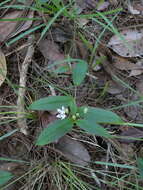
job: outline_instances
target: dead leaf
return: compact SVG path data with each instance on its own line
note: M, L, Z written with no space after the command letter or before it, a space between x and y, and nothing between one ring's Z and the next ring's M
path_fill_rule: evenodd
M57 149L68 159L72 162L81 166L85 166L89 164L90 160L90 156L87 150L82 143L78 142L79 141L74 140L70 137L69 136L65 136L61 138L58 142L56 146Z
M89 8L91 9L96 7L96 1L92 0L75 0L75 8L77 9L77 13L80 14L84 9Z
M5 56L1 50L0 48L0 87L4 81L6 77L7 71L6 61Z
M120 36L118 35L114 35L110 40L108 43L108 47L109 47L115 51L115 52L121 56L126 57L135 57L143 55L143 29L141 30L125 30L120 32Z
M17 24L17 21L0 21L0 41L3 42L14 30ZM14 11L10 13L9 13L2 18L3 19L14 19L18 17L21 13L21 11Z
M142 108L141 107L137 105L132 105L134 106L128 106L124 107L124 111L125 113L129 118L130 119L135 121L139 121L142 122L143 121Z
M32 22L32 20L29 20L25 21L0 21L0 42L2 42L7 39L7 38L12 37L23 31L27 29L31 26ZM24 16L24 11L14 11L12 12L7 14L3 17L0 19L15 19L22 16L23 14ZM33 18L33 11L30 11L26 16L26 17L31 18Z
M122 133L121 131L120 135L128 138L124 139L119 139L120 142L127 143L132 143L136 141L137 140L131 139L127 139L132 137L133 138L143 138L143 131L140 130L134 127L129 127L127 128L125 129L127 130L123 130L122 128Z
M141 69L141 67L137 65L134 63L133 63L126 58L122 57L117 55L118 56L112 56L113 62L113 66L117 67L116 68L120 70L123 70L127 71L128 70Z
M107 89L107 92L114 95L121 94L119 93L123 92L124 88L120 85L119 85L113 81L111 79L109 82L109 85Z
M129 73L129 77L133 76L137 76L142 74L143 71L141 70L132 70L130 74Z
M107 1L104 1L103 3L103 1L97 5L97 10L99 11L103 11L108 8L108 6L111 4Z
M139 75L143 73L143 67L142 60L138 61L139 62L134 63L128 60L126 59L128 58L124 58L120 56L112 56L113 58L113 64L116 68L120 70L131 71L129 75L129 77L134 76L135 76Z
M57 44L50 40L44 39L42 39L39 43L38 45L39 49L43 55L46 60L53 61L57 61L64 60L65 57L64 56L59 50L59 48Z
M47 125L51 123L57 119L55 114L53 114L47 111L39 111L38 114L41 124L43 128L47 127Z
M133 3L131 5L129 2L128 7L128 9L131 14L134 14L137 15L135 14L140 15L138 14L142 15L143 15L143 5L140 3L131 2Z
M115 6L116 5L117 5L119 1L117 0L109 0L110 4Z
M53 29L52 32L51 31L52 35L52 39L57 42L64 43L72 39L72 32L69 30L64 30L63 28L59 28L57 27ZM51 35L50 33L50 38L51 36Z
M123 109L125 113L126 116L128 116L128 120L129 119L133 121L138 123L142 123L143 121L143 109L141 105L139 104L134 104L136 105L125 106ZM133 101L133 102L138 100L138 95L130 92L126 90L123 94L126 99L124 102L123 100L121 104L123 104L121 105L128 104L128 102Z
M48 64L52 64L51 65L56 61L61 61L65 59L64 53L63 55L59 50L59 46L57 44L50 40L44 39L42 39L38 45L39 49L43 55L45 59L46 63L48 60ZM69 71L70 69L68 64L66 63L60 63L62 64L58 64L50 67L50 71L53 71L55 73L65 73L65 71L68 75L70 73ZM46 68L47 70L47 66L46 64Z
M23 31L27 30L29 27L30 29L30 27L32 24L33 20L26 20L28 21L24 21L16 32L14 31L11 37L13 37L22 32ZM29 12L26 16L26 18L30 18L28 19L33 18L34 12L33 11L29 11Z
M97 2L94 0L84 0L86 5L86 8L91 8L91 9L96 7Z
M135 65L136 65L136 68L132 70L131 71L129 75L130 76L135 76L139 75L143 73L143 66L142 61L138 61ZM137 67L138 67L138 68L137 69Z
M128 9L131 14L136 15L140 14L140 11L135 8L134 6L129 3L128 5Z
M134 157L135 152L134 147L132 143L128 143L122 142L120 144L122 151L123 151L127 154L124 154L124 159L127 160L125 159L129 160L130 157L130 159Z
M141 78L141 79L137 81L136 86L136 90L140 92L139 93L143 96L143 78Z

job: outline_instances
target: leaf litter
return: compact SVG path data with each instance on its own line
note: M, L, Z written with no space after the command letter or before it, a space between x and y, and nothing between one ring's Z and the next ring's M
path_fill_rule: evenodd
M128 9L131 14L136 15L143 15L143 6L142 2L138 3L140 2L135 2L137 3L133 2L132 3L128 3Z
M126 30L122 31L117 35L112 36L108 43L108 47L110 47L114 51L121 56L126 57L135 57L142 56L143 54L143 29L137 30L138 29L134 30L128 29L130 30Z
M131 61L126 58L119 56L113 56L113 66L120 70L129 71L130 71L129 76L129 77L134 76L141 75L143 72L143 66L142 59L139 60L135 62L135 63Z
M64 60L68 54L71 58L80 58L88 62L90 57L90 50L89 45L94 45L95 35L95 27L92 32L93 24L90 19L81 20L81 26L76 30L71 28L69 32L64 30L61 25L65 22L64 18L61 23L54 24L48 32L47 36L41 40L36 51L32 61L34 64L29 69L26 89L27 91L26 97L28 101L38 96L42 97L49 95L49 84L53 83L53 85L68 93L75 94L78 100L78 104L82 105L86 103L94 106L105 107L109 108L113 106L118 106L126 104L129 100L132 101L136 100L140 97L125 97L125 93L129 90L126 86L122 86L119 82L114 80L114 76L120 77L119 73L125 81L130 82L131 87L142 93L142 60L138 58L142 57L142 46L143 30L131 29L124 30L120 31L121 39L118 35L114 35L107 45L107 39L105 36L105 41L101 39L101 43L103 43L109 51L110 55L106 52L104 55L108 59L103 63L101 60L100 68L92 68L89 72L92 77L86 78L85 83L81 85L80 89L76 88L76 94L70 83L71 78L70 74L57 75L56 77L50 78L51 72L55 71L56 67L52 65L56 62ZM78 134L79 139L81 137L88 142L88 151L86 145L68 136L63 137L52 144L41 148L34 146L35 137L40 130L56 119L54 112L43 112L38 114L38 119L32 123L28 123L30 135L28 137L22 136L18 141L26 144L30 147L25 155L24 159L40 163L43 165L51 163L55 157L55 153L49 151L51 147L56 150L57 150L68 160L80 166L88 166L92 159L100 161L104 157L106 161L110 160L119 163L128 164L124 156L121 160L119 154L112 148L107 150L104 146L99 147L101 149L95 148L97 142L95 136L89 136L86 134ZM115 6L119 5L117 1L101 1L101 7L96 5L100 2L90 0L76 2L80 10L78 13L80 17L80 12L90 14L94 10L102 11L110 9L110 5ZM137 106L133 106L130 108L118 110L126 121L134 121L138 123L142 123L142 109L140 105L138 110ZM20 25L16 22L11 25L9 32L5 33L5 31L0 30L1 41L5 41L8 36L13 36L18 34L25 30L29 29L33 21L26 21L26 26L22 25L23 29L18 29L18 33L16 33L17 24ZM135 128L120 132L121 136L127 137L127 140L121 140L122 144L126 143L135 143L136 141L129 140L128 137L142 138L142 131ZM5 156L19 156L18 151L22 151L22 146L14 150L13 144L16 141L14 137L9 138L5 144L8 144L11 149L10 154ZM16 55L12 54L10 55L12 62L15 62L14 56L17 57L18 66L21 66L22 54L16 53ZM104 79L104 84L100 85L97 84L96 75L98 76L98 80L101 80L101 74ZM108 128L112 131L120 129L117 125L113 127L109 125ZM13 99L6 98L5 102L13 105ZM101 54L95 56L93 60L96 66L96 60L102 56ZM45 61L44 65L45 71L43 75L39 74L42 69L43 63ZM106 172L113 172L114 168L106 167ZM8 77L10 78L15 75L16 71L9 73ZM97 185L96 180L90 179L95 188ZM12 11L9 18L17 18ZM122 99L118 105L117 95L122 97ZM1 28L5 25L5 30L7 30L6 21L2 23ZM45 177L43 184L46 184L46 187L42 187L43 189L47 188L47 182ZM29 13L29 18L33 18L33 12ZM24 142L25 138L29 139L31 143ZM86 26L90 28L90 35L88 34ZM72 51L75 44L78 50ZM106 184L107 188L113 189L110 185ZM8 18L9 14L6 14L3 18ZM95 171L102 168L94 167ZM4 47L4 52L10 51ZM7 124L4 132L8 131ZM43 173L48 170L45 166ZM102 52L102 48L99 48L99 52ZM39 66L36 72L36 64ZM46 174L50 180L50 174ZM79 30L82 35L78 36ZM98 101L97 97L101 97L102 98ZM45 159L44 164L40 161ZM134 153L134 149L132 149L132 156ZM107 180L106 175L103 181ZM68 24L72 26L72 21ZM61 93L55 88L57 93ZM16 127L14 122L12 127ZM124 150L124 145L120 148ZM5 154L1 150L0 154ZM19 10L17 15L21 14ZM48 68L48 73L46 72L46 68ZM117 156L115 160L113 155ZM60 159L56 157L55 161ZM86 32L84 31L84 27L86 28ZM8 57L8 63L10 60L8 55ZM90 84L90 88L86 87ZM126 184L122 185L126 188ZM2 148L5 148L4 143ZM3 164L3 167L8 166ZM8 22L7 23L12 24L12 22ZM98 177L103 178L97 174ZM36 186L36 179L34 177ZM80 38L81 36L86 38ZM5 79L2 79L3 83ZM43 81L49 81L46 83ZM122 38L125 39L123 42ZM117 57L115 58L115 53ZM85 180L87 182L90 180ZM27 185L32 185L31 183ZM41 55L42 52L43 58ZM65 189L62 185L62 188Z
M70 137L69 136L65 136L60 139L59 140L55 147L60 151L61 151L64 156L69 160L74 163L81 166L85 166L89 165L90 160L90 156L87 150L82 143L78 142L79 141L74 140Z
M32 24L33 21L32 20L22 21L11 21L10 19L16 19L21 18L22 14L23 16L23 11L13 11L13 12L6 14L4 17L0 18L4 20L8 19L10 20L8 21L0 21L0 42L4 42L3 41L8 39L9 38L13 37L18 34L22 32L23 31L27 30ZM28 11L30 12L26 15L28 19L33 18L34 12L32 11Z

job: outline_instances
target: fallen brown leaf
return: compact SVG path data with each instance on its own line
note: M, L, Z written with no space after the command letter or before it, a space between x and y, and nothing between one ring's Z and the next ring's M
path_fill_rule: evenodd
M70 137L69 136L65 136L61 138L56 145L56 149L57 149L62 152L63 155L72 162L81 166L85 166L89 164L90 160L90 156L87 150L82 143L78 142L79 141L74 140Z
M141 79L137 81L136 86L136 90L140 92L139 93L143 96L143 78L141 78Z
M125 30L120 32L120 35L114 35L110 40L108 44L108 48L109 47L115 51L115 52L121 56L126 57L135 57L143 55L143 29L139 29L141 30Z
M103 11L109 7L110 3L108 1L104 1L100 3L97 5L97 10L99 11Z
M29 28L31 25L33 21L32 20L28 20L26 21L0 21L0 42L2 42L7 39L7 38L12 37ZM15 19L21 17L33 18L33 13L34 15L33 11L29 11L28 14L24 15L24 11L14 11L12 12L7 14L3 17L1 18L4 19ZM26 11L25 13L27 13Z
M51 32L52 36L52 39L56 42L64 43L70 40L71 40L72 36L72 34L70 30L67 29L69 29L68 27L65 31L63 28L59 28L58 27L54 28Z
M23 31L28 30L26 29L30 28L31 24L32 26L33 20L26 20L28 21L23 21L19 27L18 26L18 30L17 27L15 30L17 31L14 31L11 37L13 37L22 32ZM34 12L33 11L29 11L27 15L26 14L26 18L30 18L28 19L33 18L34 14Z
M129 77L130 76L135 76L139 75L143 73L143 68L142 61L139 61L135 63L132 62L127 59L120 56L113 56L113 64L117 69L121 70L130 71Z
M3 42L14 30L17 24L17 21L0 21L0 41ZM3 19L13 19L18 18L18 17L21 13L21 11L14 11L10 13L9 13L2 18Z
M53 61L57 61L64 60L65 57L64 56L59 50L59 48L57 44L50 40L44 39L42 39L39 43L38 45L39 49L43 55L46 60Z
M56 116L57 115L52 114L49 112L45 111L41 111L40 113L39 111L39 115L38 113L40 121L43 128L47 127L47 125L51 123L57 119Z
M142 15L143 15L143 5L140 3L131 2L133 3L131 4L130 2L128 5L128 9L131 14L134 14L137 15L135 14L140 15L138 14Z
M59 47L57 44L50 40L44 39L42 39L38 45L39 49L43 55L45 59L46 64L48 60L49 67L50 66L49 70L56 73L65 73L65 71L68 75L69 73L69 69L70 71L69 65L66 63L62 63L58 64L58 62L56 65L52 66L52 64L56 61L61 61L65 59L65 58L64 54L60 52ZM47 64L46 67L47 69Z
M143 138L143 131L140 130L134 127L130 127L126 128L126 130L121 129L123 130L122 131L120 135L126 137L126 139L119 139L120 142L127 143L132 143L136 141L137 140L131 139L127 139L130 138Z
M131 105L133 106L128 106L124 107L124 111L125 113L129 118L129 119L137 121L141 121L139 122L143 121L142 112L142 108L140 106L136 105Z
M107 89L107 92L111 94L116 95L122 93L124 89L124 87L123 87L120 85L119 85L113 81L111 79L109 82L109 85Z

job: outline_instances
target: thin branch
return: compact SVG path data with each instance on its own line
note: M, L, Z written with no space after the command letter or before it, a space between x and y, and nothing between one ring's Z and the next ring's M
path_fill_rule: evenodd
M17 120L18 127L22 133L26 135L28 134L27 130L28 126L27 128L27 123L25 115L25 111L24 107L25 103L24 104L25 94L26 81L27 75L28 67L32 60L32 58L34 51L33 43L34 41L34 36L32 35L28 37L28 43L32 44L28 47L26 55L24 61L23 61L20 73L20 77L19 86L20 86L18 94L17 105L17 112L18 122Z

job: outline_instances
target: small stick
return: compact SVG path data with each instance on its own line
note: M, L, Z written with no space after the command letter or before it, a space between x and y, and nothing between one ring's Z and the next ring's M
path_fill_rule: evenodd
M28 134L27 129L27 127L28 129L25 115L24 102L25 92L26 82L28 67L31 61L32 61L32 57L34 52L33 41L34 43L34 37L35 36L31 35L28 37L28 41L31 45L28 47L26 55L24 61L23 61L20 73L20 78L19 85L20 87L18 92L17 107L17 114L18 122L17 120L18 127L22 133L26 135Z

